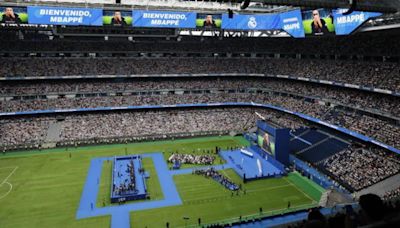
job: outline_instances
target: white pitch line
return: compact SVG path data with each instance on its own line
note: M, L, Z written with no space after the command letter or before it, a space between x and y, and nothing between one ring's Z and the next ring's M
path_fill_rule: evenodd
M12 190L13 187L11 183L7 182L7 181L14 173L18 168L18 166L14 167L13 171L6 177L0 185L1 186L5 185L3 184L8 184L9 186L9 188L8 193L7 191L4 195L0 196L0 199L2 199L6 197ZM1 169L9 168L13 168L11 167L4 167Z
M299 188L293 183L289 182L288 180L284 179L286 181L291 185L295 187L296 189L302 193L314 203L314 202L317 203L314 199L313 199L307 194Z
M0 196L0 199L2 199L6 197L12 190L12 184L8 183L10 182L6 182L2 184L8 184L10 186L9 191L2 196Z
M13 171L8 175L0 185L0 186L4 184L11 176L12 174L13 176L13 173L18 169L18 165L17 167L15 167Z
M283 188L290 186L292 186L292 184L288 183L290 184L284 185L280 185L271 187L263 188L258 188L255 190L250 190L248 191L246 190L247 193L256 192L267 190L271 190Z
M293 185L289 183L289 184L265 188L260 188L256 190L251 190L247 191L246 189L246 193L258 192L263 191L277 189L286 187L291 186ZM202 201L200 200L214 199L227 198L231 198L230 194L229 196L225 194L223 196L221 193L221 197L206 197L193 199L185 200L185 202Z

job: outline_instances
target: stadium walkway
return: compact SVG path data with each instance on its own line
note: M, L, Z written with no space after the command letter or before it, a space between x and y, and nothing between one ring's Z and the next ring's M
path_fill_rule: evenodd
M397 174L388 178L362 190L356 193L356 198L358 198L362 195L370 193L378 194L376 195L382 196L387 192L395 189L398 188L400 181L400 173Z

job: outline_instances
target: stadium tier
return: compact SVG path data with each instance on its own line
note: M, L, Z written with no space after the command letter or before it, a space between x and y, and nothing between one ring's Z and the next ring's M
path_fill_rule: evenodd
M0 2L0 228L41 227L182 228L229 227L233 228L302 227L399 227L400 221L400 39L398 4L387 1L386 6L374 0L358 1L347 9L335 7L348 1L297 1L292 6L290 1L205 1L63 0L21 1L8 0Z
M2 67L0 72L3 77L29 77L52 76L119 75L139 75L148 74L152 75L163 74L214 74L229 73L248 74L287 75L312 79L334 81L362 86L399 91L399 82L396 76L400 71L398 63L365 62L326 60L315 61L315 60L276 59L266 58L222 58L158 58L149 60L133 58L105 58L92 59L82 58L35 58L31 59L19 58L1 58Z

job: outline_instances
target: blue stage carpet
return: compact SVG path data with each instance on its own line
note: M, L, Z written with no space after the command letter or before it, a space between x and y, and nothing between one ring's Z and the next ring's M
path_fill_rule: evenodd
M253 158L242 153L239 149L235 150L221 151L220 154L226 161L228 165L229 165L234 169L237 174L243 178L243 174L246 174L246 178L257 178L261 177L277 175L282 174L284 170L279 169L270 162L261 156L250 148L246 148L244 149L253 154ZM259 159L261 164L262 172L260 175L259 170L257 163L257 159Z
M164 198L163 200L158 200L134 203L129 203L121 205L116 205L104 207L96 208L96 201L99 188L99 183L101 175L103 161L112 161L115 157L101 158L96 158L91 160L90 166L77 213L75 218L80 219L98 216L111 215L112 218L111 223L111 228L121 228L130 227L130 212L177 205L181 205L182 202L173 179L173 175L187 174L192 173L193 169L169 170L166 162L163 157L162 153L151 153L142 155L143 158L151 158L154 163L160 183ZM219 170L222 169L231 168L229 164L227 165L208 166L213 167Z

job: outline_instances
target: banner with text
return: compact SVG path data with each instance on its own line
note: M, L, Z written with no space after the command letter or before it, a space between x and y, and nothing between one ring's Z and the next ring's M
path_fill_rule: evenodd
M132 12L133 22L133 27L150 27L173 28L196 28L196 12L179 12L157 11L150 11L136 10Z
M344 15L342 14L348 10L346 9L337 9L339 10L334 10L333 13L335 29L337 35L347 35L351 33L366 21L371 18L381 16L382 14L383 13L371 12L367 12L355 11L348 15Z
M103 26L103 9L78 8L66 8L56 7L34 6L28 6L28 20L30 24L37 24L60 25L82 25Z
M302 15L300 10L293 10L295 11L291 11L279 14L280 16L281 24L281 28L285 31L292 36L296 38L304 38L305 36L304 29L302 21Z

